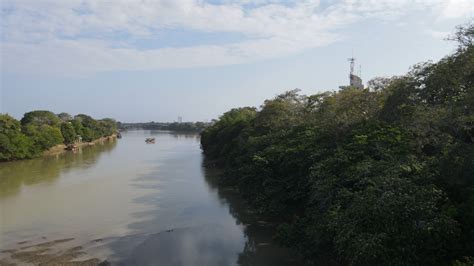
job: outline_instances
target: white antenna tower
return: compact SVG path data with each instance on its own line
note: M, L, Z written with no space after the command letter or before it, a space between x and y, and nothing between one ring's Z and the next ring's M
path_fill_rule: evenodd
M348 58L348 60L350 63L350 75L353 75L354 74L354 70L355 58L353 56L350 58Z

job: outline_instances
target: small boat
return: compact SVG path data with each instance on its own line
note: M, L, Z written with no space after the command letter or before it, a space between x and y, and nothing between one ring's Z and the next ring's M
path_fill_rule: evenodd
M75 144L70 144L66 146L66 150L75 151L77 151L79 149L77 145Z
M122 138L122 136L120 132L117 132L117 138L120 139Z
M155 138L146 138L145 142L148 144L154 144L155 142Z

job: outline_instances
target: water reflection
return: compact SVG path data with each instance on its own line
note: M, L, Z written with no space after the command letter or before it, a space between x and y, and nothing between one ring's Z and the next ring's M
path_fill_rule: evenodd
M109 152L116 146L116 141L110 140L90 146L80 148L78 152L67 152L55 155L27 160L0 163L0 199L8 196L12 196L18 193L22 186L32 185L42 183L54 183L62 173L66 173L72 169L79 167L85 169L90 167L96 163L101 154Z
M203 168L205 171L205 179L210 188L218 193L219 199L227 205L232 216L236 219L236 223L243 225L245 238L245 243L242 252L239 252L237 264L246 266L255 265L304 265L302 259L295 253L285 248L276 245L272 237L276 229L277 224L272 222L276 218L266 217L256 214L240 197L235 189L221 185L217 181L219 176L223 174L222 171L209 166L209 164L203 163Z
M157 138L156 146L163 157L156 161L157 166L154 170L138 177L133 181L133 186L144 191L139 197L134 198L132 202L148 206L144 210L131 213L136 221L128 225L128 229L135 233L124 237L114 239L107 244L113 254L107 259L119 265L235 265L238 258L237 254L243 248L244 240L241 227L237 226L233 217L229 215L227 207L217 201L215 192L211 194L204 180L204 175L202 167L202 156L199 146L199 136L195 134L166 134L154 132L148 132Z
M170 132L170 135L178 139L182 138L187 139L193 139L198 140L200 139L200 135L198 133L188 132Z
M147 210L132 214L140 220L127 226L135 232L135 234L113 240L108 246L114 251L109 260L119 265L273 265L303 265L298 257L287 249L276 246L272 239L275 226L252 212L234 191L217 185L215 179L219 172L212 168L204 167L202 153L197 148L198 138L181 136L172 133L171 137L189 141L194 144L173 148L173 155L163 160L161 165L153 172L137 178L135 186L148 190L146 194L134 199L134 202L147 205Z

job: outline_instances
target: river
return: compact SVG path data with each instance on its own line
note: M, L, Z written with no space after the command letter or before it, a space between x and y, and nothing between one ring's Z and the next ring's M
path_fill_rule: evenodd
M203 156L201 152L198 135L155 131L137 130L122 133L123 138L118 140L83 148L76 153L68 152L54 156L14 162L0 163L0 260L0 264L17 263L64 263L73 261L77 264L92 265L101 263L117 265L300 265L297 257L285 248L278 247L271 238L275 226L269 221L255 215L233 191L216 185L213 181L217 171L203 166ZM156 137L156 144L147 144L143 141L148 137Z

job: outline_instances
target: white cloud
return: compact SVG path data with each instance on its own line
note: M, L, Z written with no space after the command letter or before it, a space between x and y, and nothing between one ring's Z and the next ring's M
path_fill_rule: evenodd
M441 31L434 30L428 29L430 30L426 30L425 33L434 38L437 39L445 40L446 39L450 36L451 32Z
M297 1L290 3L283 1L262 0L255 2L244 0L232 0L224 1L220 4L211 4L202 0L102 0L2 0L2 63L4 72L30 74L81 75L103 71L126 70L143 70L167 68L199 67L238 64L289 55L309 49L327 45L341 37L334 31L366 18L393 19L413 10L430 10L445 18L468 15L473 6L471 0L432 1L384 0L344 0L333 3L327 7L322 7L318 1ZM115 36L121 34L132 40L152 38L163 29L184 29L216 33L238 33L246 37L236 42L224 44L192 45L181 47L158 48L145 50L123 40L116 40Z
M442 18L448 19L453 18L457 18L467 16L474 16L474 0L444 0L439 3L438 10Z

